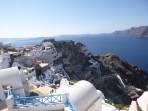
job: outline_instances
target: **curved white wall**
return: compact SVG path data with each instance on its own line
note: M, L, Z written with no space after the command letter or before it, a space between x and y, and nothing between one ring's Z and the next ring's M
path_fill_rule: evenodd
M89 82L82 80L84 81L80 81L74 85L69 88L69 97L71 100L73 104L78 111L87 111L89 107L90 108L99 98L99 95L95 87Z
M102 100L105 100L105 97L103 93L99 90L97 90L97 91L99 95Z
M21 95L19 96L25 96L25 94L21 79L18 68L16 67L11 67L13 68L2 69L0 72L0 81L2 85L8 85L13 86L14 92L14 93L19 94Z
M148 111L148 91L145 91L137 100L137 101L139 105L142 110L143 111Z

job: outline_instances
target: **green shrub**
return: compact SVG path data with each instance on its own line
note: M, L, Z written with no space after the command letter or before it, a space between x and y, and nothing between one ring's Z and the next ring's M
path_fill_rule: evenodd
M128 109L128 106L120 104L115 104L115 107L120 110L124 110Z
M79 81L75 79L71 80L70 81L70 82L75 83L77 83Z
M127 110L128 108L128 106L126 105L118 104L114 104L112 100L110 99L109 99L105 102L107 103L114 106L119 110Z

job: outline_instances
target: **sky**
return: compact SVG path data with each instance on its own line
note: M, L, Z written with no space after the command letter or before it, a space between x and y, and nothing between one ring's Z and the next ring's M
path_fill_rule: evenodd
M122 30L127 29L133 27L144 26L148 26L148 0L0 0L0 38L8 38L15 37L13 38L28 37L47 37L59 35L78 34L93 34L106 33L110 33L116 30Z

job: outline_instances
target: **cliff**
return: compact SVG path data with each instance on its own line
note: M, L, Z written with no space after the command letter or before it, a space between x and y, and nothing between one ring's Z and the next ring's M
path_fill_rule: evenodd
M116 31L112 34L114 35L118 35L131 36L135 36L144 37L148 37L148 26L141 26L139 27L132 27L132 28L121 31Z
M77 80L75 81L82 80L87 80L93 83L94 83L95 86L99 85L95 83L92 81L97 80L99 71L98 72L98 67L90 67L91 65L91 63L89 63L90 58L83 53L82 48L83 46L84 48L84 45L80 43L76 43L73 41L55 41L54 44L58 52L62 52L62 57L58 59L55 61L54 62L55 64L59 63L63 64L65 70L69 75L72 81L75 80L73 81Z
M112 100L116 103L125 104L129 104L131 100L136 100L143 92L143 91L147 90L148 80L148 73L136 66L130 64L125 61L121 60L120 58L115 55L111 54L108 54L104 56L97 56L96 58L101 64L101 75L98 87L97 88L101 90L105 95L108 98Z
M55 64L59 63L63 64L65 70L69 75L72 81L73 80L77 80L75 81L83 80L87 80L94 84L97 89L101 90L104 94L106 98L112 100L114 103L119 104L129 105L131 102L131 100L134 100L138 98L143 92L143 91L147 90L148 80L148 73L136 66L130 64L125 61L121 60L120 58L115 55L111 54L108 54L104 56L97 56L89 55L91 56L86 56L81 49L85 46L84 45L80 43L76 43L73 41L55 41L54 44L58 52L62 52L62 57L55 61L54 62ZM100 67L90 67L91 65L88 61L92 59L96 61L100 64Z

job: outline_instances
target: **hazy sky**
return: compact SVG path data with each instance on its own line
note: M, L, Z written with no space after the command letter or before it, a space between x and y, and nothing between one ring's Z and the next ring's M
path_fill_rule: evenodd
M120 30L136 26L148 25L148 0L0 0L0 38L9 37L37 37L48 36L68 34L84 34L109 33L115 30Z

